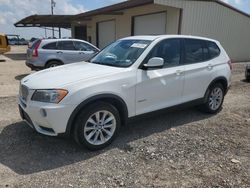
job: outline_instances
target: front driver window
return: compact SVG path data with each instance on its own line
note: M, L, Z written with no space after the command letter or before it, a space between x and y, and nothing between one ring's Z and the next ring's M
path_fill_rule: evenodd
M163 58L164 62L164 67L172 67L177 66L180 64L181 54L181 41L178 39L166 39L166 40L159 42L152 50L149 55L146 59L146 61L154 57L158 57Z
M76 50L81 51L96 51L96 49L88 44L82 42L76 41L74 43Z

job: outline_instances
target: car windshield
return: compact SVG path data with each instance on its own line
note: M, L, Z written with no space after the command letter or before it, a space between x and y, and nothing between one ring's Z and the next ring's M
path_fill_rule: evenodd
M105 48L90 61L92 63L104 65L119 67L128 67L132 65L140 56L149 45L152 41L146 40L118 40Z

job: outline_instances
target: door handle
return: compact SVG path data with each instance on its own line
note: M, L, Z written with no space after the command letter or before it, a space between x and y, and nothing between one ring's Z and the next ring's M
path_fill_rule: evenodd
M179 76L183 73L182 72L181 70L177 70L176 73L177 76Z
M214 69L212 68L214 67L210 64L206 67L210 70Z
M62 51L58 51L57 54L63 54L63 52Z

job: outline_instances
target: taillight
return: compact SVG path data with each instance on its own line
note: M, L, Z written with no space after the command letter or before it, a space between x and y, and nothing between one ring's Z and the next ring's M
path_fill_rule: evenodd
M41 40L39 41L35 44L35 47L34 47L32 56L34 57L38 57L38 49L41 43Z
M230 68L231 71L233 69L232 65L232 61L230 60L227 62Z

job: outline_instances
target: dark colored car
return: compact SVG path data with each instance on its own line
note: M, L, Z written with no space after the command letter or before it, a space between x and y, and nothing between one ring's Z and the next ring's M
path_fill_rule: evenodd
M246 75L246 80L250 81L250 64L246 66L245 77Z

